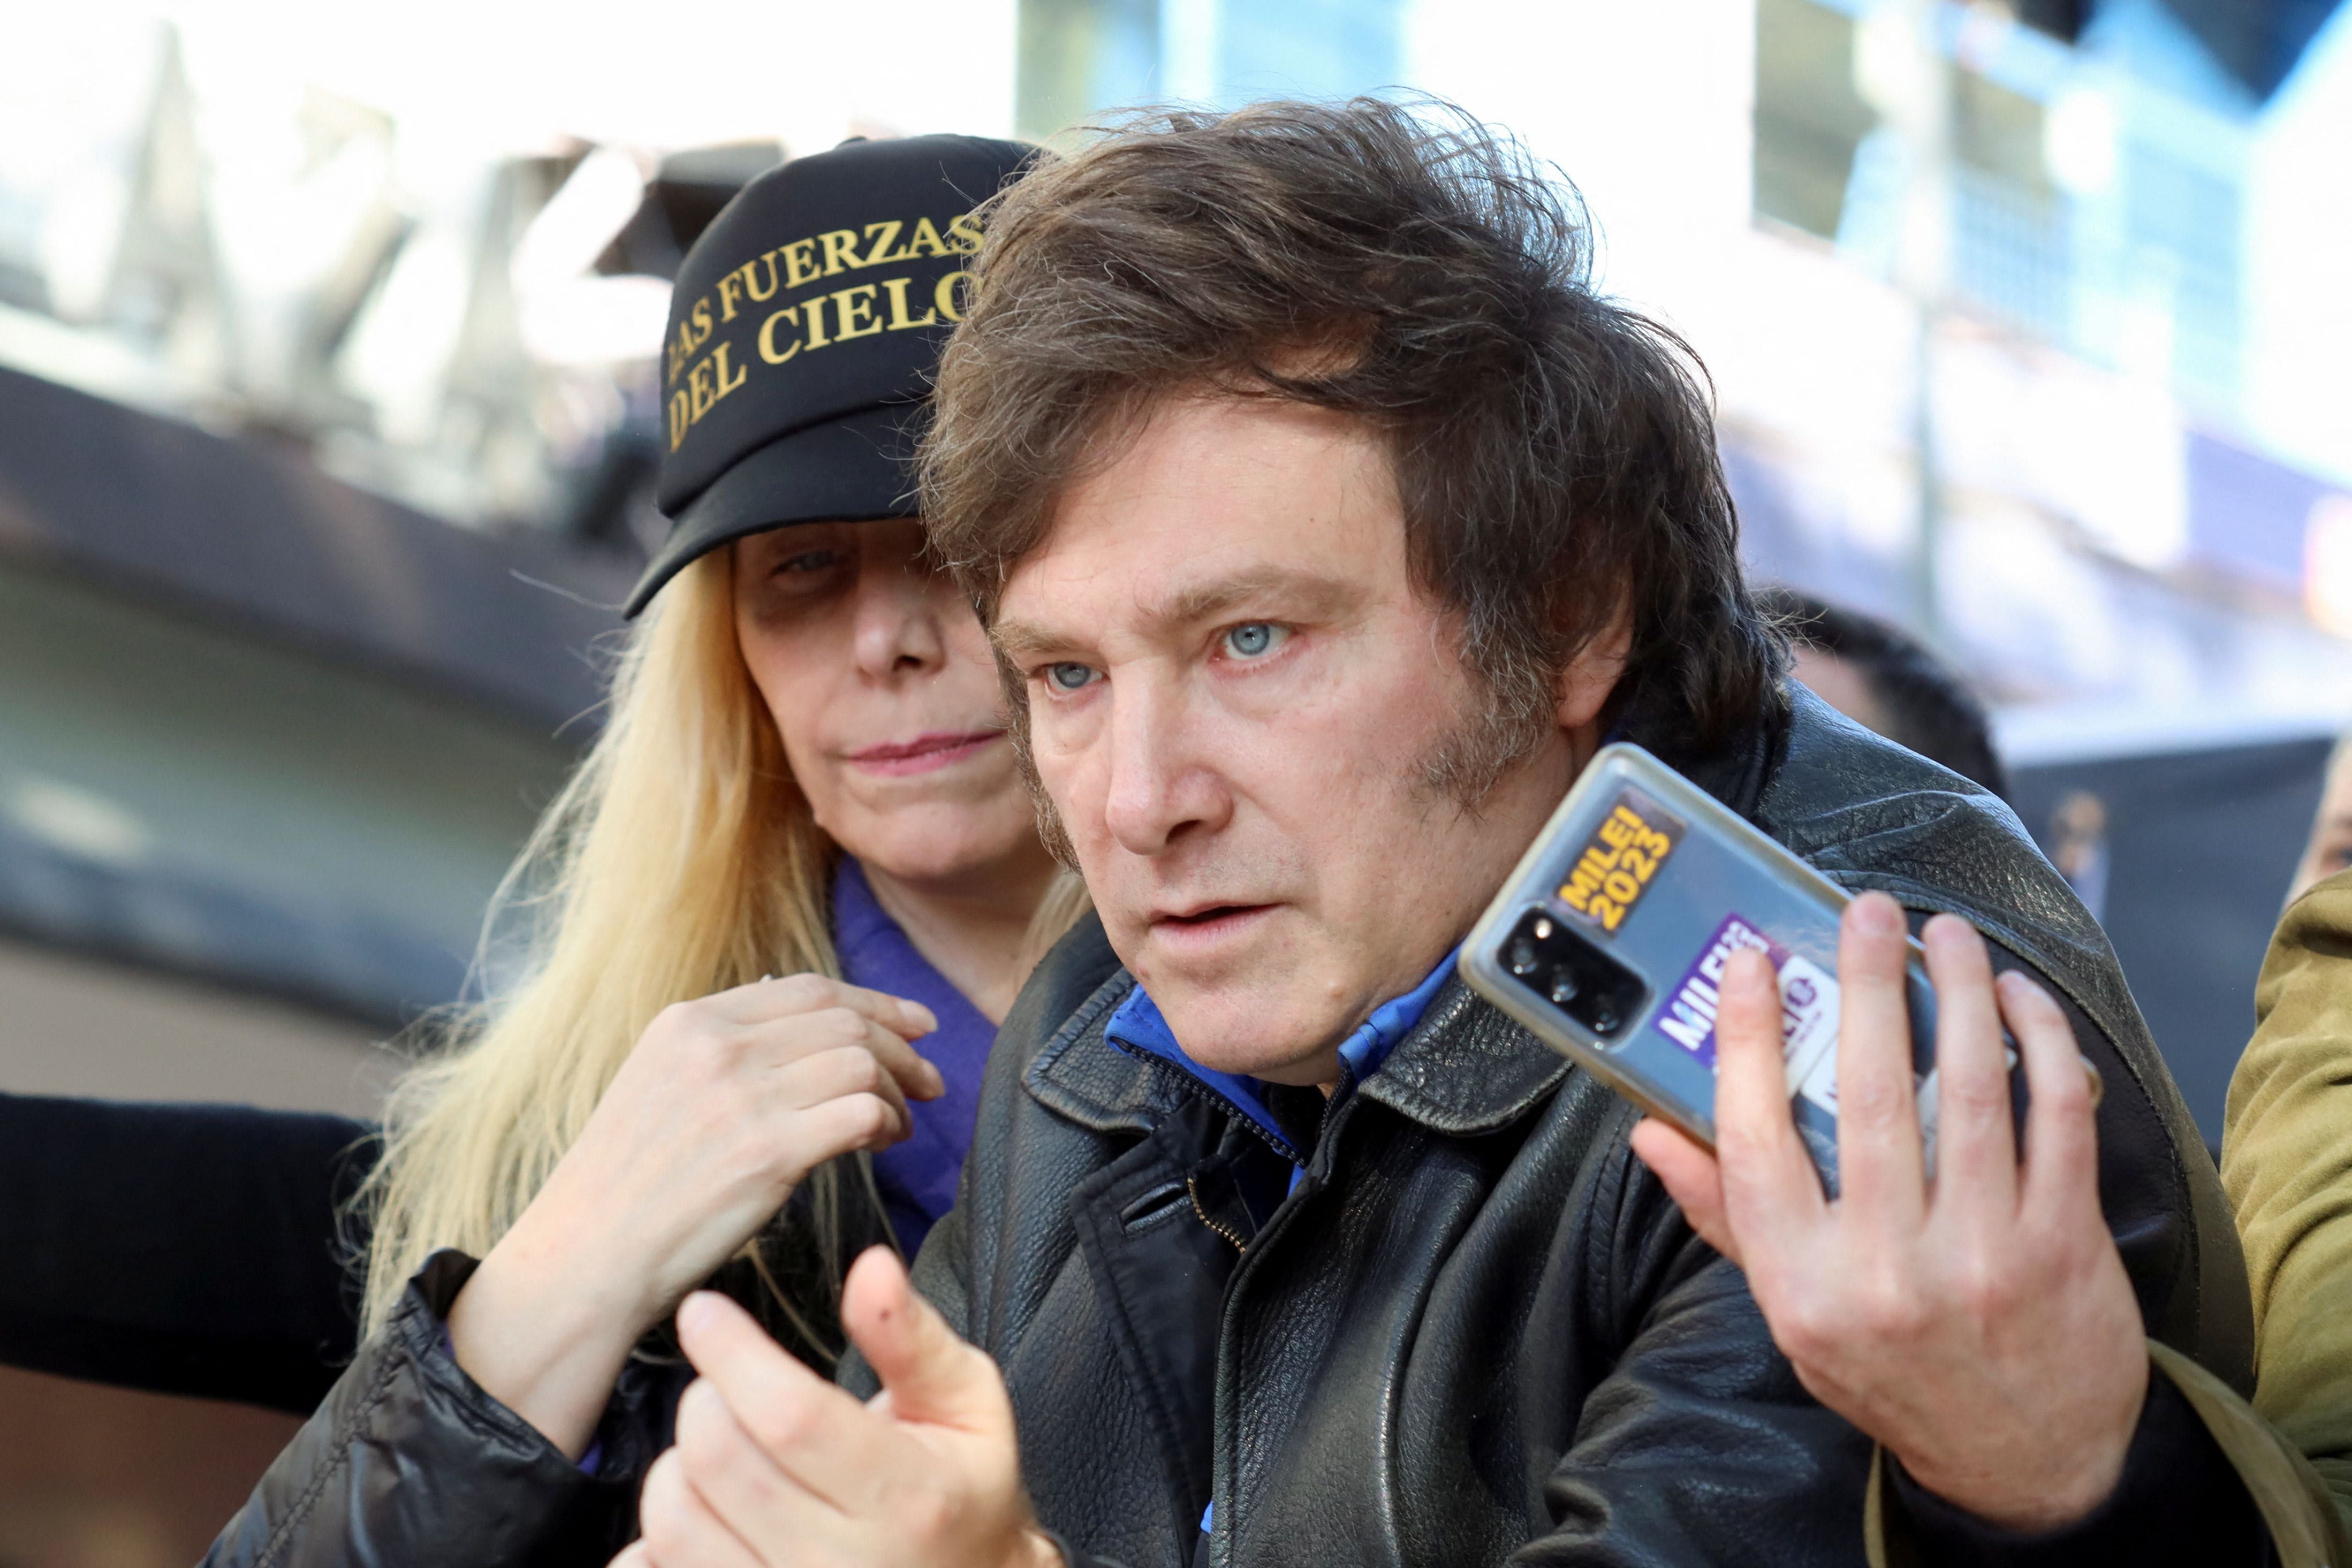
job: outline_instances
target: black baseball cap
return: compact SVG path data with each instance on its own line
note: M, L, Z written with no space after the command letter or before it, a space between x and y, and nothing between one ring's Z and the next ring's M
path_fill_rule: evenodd
M849 142L832 151L787 162L745 185L687 252L677 279L661 361L665 434L656 501L673 527L624 606L634 618L663 585L695 559L733 538L794 522L876 519L916 515L912 463L941 346L960 314L965 270L980 239L971 211L1025 169L1037 149L1013 141L953 135Z

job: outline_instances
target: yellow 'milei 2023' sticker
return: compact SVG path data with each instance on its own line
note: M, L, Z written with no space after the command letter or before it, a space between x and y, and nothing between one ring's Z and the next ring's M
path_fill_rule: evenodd
M1568 909L1613 934L1647 888L1685 832L1682 823L1641 792L1629 787L1622 790L1612 809L1594 830L1558 894Z

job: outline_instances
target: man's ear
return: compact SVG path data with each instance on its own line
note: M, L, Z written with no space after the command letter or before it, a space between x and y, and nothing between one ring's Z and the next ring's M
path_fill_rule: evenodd
M1557 714L1560 729L1573 733L1595 723L1622 675L1630 652L1633 622L1630 600L1622 600L1608 623L1571 659L1559 676Z

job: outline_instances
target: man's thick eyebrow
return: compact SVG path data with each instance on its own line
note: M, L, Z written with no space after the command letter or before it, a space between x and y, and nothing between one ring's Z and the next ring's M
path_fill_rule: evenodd
M999 653L1010 659L1068 651L1068 639L1047 630L1018 622L1000 620L989 629L990 639Z
M1342 578L1314 570L1270 567L1232 577L1192 585L1179 590L1148 610L1149 620L1160 624L1184 625L1210 619L1262 594L1281 594L1295 601L1286 610L1313 615L1328 612L1357 596L1358 589Z
M1332 612L1358 596L1360 591L1345 579L1313 570L1285 568L1266 568L1236 576L1183 587L1145 608L1144 620L1154 627L1181 627L1211 619L1261 595L1280 594L1287 599L1282 612L1314 616ZM1001 619L990 631L992 642L1005 657L1015 660L1073 651L1073 638L1046 628Z

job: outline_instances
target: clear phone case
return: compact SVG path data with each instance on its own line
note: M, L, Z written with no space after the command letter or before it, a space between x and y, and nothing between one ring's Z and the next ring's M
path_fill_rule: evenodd
M1847 894L1639 747L1620 743L1596 755L1467 939L1459 964L1466 983L1542 1039L1634 1102L1713 1146L1716 987L1729 954L1746 946L1767 952L1780 975L1786 1080L1796 1124L1830 1194L1837 1193L1838 934ZM1915 940L1908 976L1915 1080L1930 1170L1935 1131L1934 997ZM2015 1096L2022 1109L2022 1075L2012 1073Z

